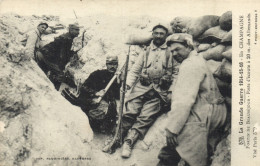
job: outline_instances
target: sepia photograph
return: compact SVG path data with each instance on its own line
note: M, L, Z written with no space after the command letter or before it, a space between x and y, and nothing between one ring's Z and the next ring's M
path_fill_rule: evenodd
M259 10L260 2L253 0L208 1L204 0L192 1L160 0L57 0L0 0L0 166L168 166L260 166L259 148L260 120L260 79Z

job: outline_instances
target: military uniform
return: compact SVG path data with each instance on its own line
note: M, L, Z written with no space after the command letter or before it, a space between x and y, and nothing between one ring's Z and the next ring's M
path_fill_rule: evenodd
M162 163L157 165L177 165L181 157L191 166L207 166L208 146L208 138L218 129L224 125L227 112L224 100L220 93L212 74L207 66L206 61L193 50L189 55L187 59L184 60L180 66L179 74L173 92L171 110L168 114L168 124L166 128L169 131L177 135L177 141L178 145L174 147L167 146L162 149L159 155L160 163Z
M36 60L38 64L46 74L50 71L51 73L49 78L54 84L56 88L57 89L58 89L61 83L60 81L55 79L56 76L63 76L63 70L65 69L65 65L69 62L70 59L74 54L73 50L72 52L71 50L73 39L69 33L67 33L58 37L52 42L46 45L42 48L36 53Z
M71 51L72 43L73 43L73 39L69 33L66 33L56 38L55 39L54 41L46 45L42 48L39 51L43 54L44 58L44 62L48 64L47 65L50 63L57 65L58 69L63 70L64 70L65 66L69 61L72 56L74 55L74 51Z
M120 86L121 85L116 82L113 83L103 98L103 100L107 102L108 104L108 112L105 116L104 118L98 120L98 119L89 115L89 111L97 106L91 102L94 100L92 99L96 97L95 94L99 91L105 88L114 75L114 73L109 72L109 71L105 69L103 70L99 70L92 72L86 81L85 81L80 89L79 102L82 109L88 116L90 120L90 124L93 129L98 131L103 130L107 130L109 133L114 126L115 126L117 113L116 108L116 104L115 99L119 99L120 93Z
M40 49L41 35L38 29L36 27L36 29L30 32L29 32L27 41L26 42L26 49L25 51L26 55L27 55L32 59L36 58L35 57L35 53Z
M178 65L176 61L174 61L167 50L166 42L159 47L155 46L152 41L147 51L140 55L138 59L129 72L127 79L127 85L131 88L127 95L126 104L126 110L123 114L122 123L123 130L126 131L131 128L137 130L139 134L139 138L143 138L150 127L159 115L162 105L168 101L167 96L172 92L169 92L169 87L165 89L159 85L160 79L164 76L170 76L174 82L178 72ZM140 78L141 73L147 73L150 81L150 85L142 85Z

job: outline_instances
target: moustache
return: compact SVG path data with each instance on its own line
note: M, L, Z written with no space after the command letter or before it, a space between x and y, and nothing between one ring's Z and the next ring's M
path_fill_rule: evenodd
M116 70L116 68L112 67L110 68L108 69L110 70Z

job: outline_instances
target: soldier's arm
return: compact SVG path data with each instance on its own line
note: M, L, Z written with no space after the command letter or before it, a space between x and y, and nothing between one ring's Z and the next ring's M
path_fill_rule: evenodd
M96 85L97 81L97 71L96 71L92 73L91 73L87 79L85 81L82 86L83 87L85 88L85 91L91 94L95 94L97 90L95 89L97 89Z
M178 77L180 64L175 60L174 60L172 56L171 55L170 61L171 59L171 64L168 68L168 71L171 71L171 75L172 83L169 89L169 91L172 91L176 83L177 77Z
M37 40L37 38L38 38L36 33L34 31L30 33L28 39L27 38L26 48L25 52L27 56L34 59L34 53Z
M137 60L130 70L128 75L127 78L126 84L130 87L132 87L135 82L139 77L141 73L143 67L144 59L144 55L145 53L141 54L140 54L138 58L137 59Z
M205 74L202 67L198 64L194 64L193 65L191 61L185 61L180 67L180 69L177 81L173 91L172 99L171 110L168 114L169 118L168 116L169 121L167 127L167 129L171 132L175 134L179 134L179 133L185 124L190 114L190 112L196 100L199 91L200 85L204 78Z

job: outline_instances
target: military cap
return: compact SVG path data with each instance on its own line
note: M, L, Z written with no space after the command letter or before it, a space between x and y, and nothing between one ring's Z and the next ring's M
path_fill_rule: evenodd
M160 23L156 25L152 28L152 32L153 31L158 28L161 28L165 30L167 34L169 30L168 29L166 25Z
M81 28L78 23L73 23L75 24L69 24L69 29L80 29Z
M46 25L48 29L48 27L49 27L47 23L45 22L41 22L37 25L39 26L42 25Z
M112 62L118 62L118 56L114 56L110 55L106 57L106 63L112 63L110 62L114 63Z
M172 44L173 43L180 43L187 44L188 47L194 48L193 39L191 35L190 34L182 33L176 33L174 34L173 34L167 37L166 42L168 46Z

